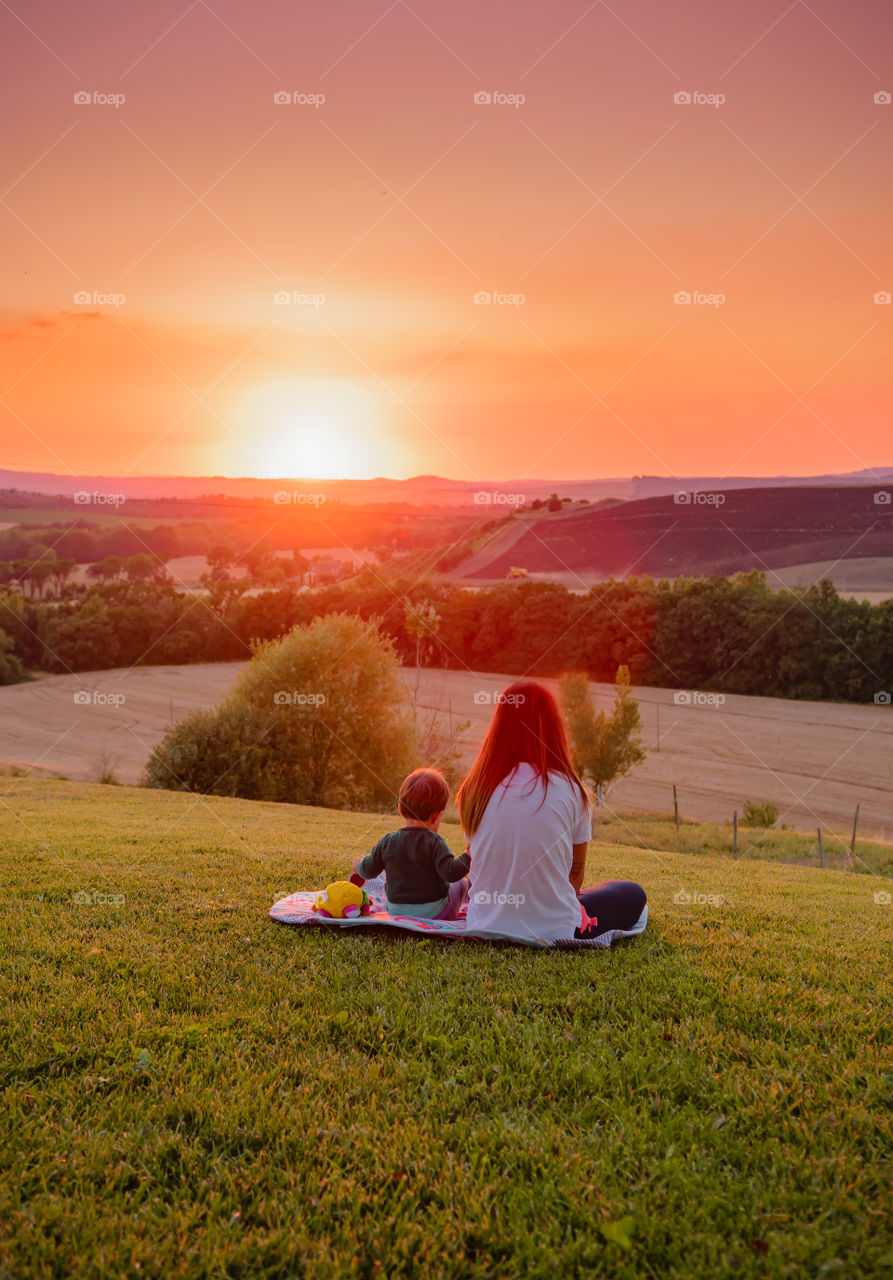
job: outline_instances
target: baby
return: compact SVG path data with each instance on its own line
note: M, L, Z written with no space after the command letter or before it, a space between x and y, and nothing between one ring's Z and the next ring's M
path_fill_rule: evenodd
M453 856L445 840L437 833L449 796L449 787L442 773L436 769L420 768L411 773L401 785L398 800L398 811L405 821L403 828L388 834L377 842L369 854L354 863L352 881L361 884L385 871L387 907L392 914L443 920L455 919L468 893L469 855L467 851L457 857Z

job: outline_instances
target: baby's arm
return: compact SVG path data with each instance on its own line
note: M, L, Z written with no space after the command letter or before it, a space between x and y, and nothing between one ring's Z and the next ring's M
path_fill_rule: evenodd
M366 880L371 879L380 874L384 870L383 851L383 841L379 841L368 855L357 858L352 867L352 873L349 877L350 882L362 887Z
M454 857L446 842L441 837L435 853L434 862L435 870L446 883L455 883L468 875L470 867L470 856L468 848L458 857Z

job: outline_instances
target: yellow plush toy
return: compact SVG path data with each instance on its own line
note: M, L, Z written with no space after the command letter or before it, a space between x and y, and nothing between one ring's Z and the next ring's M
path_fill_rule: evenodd
M346 881L331 882L323 892L318 895L313 906L313 911L324 917L333 918L349 918L362 914L369 914L372 907L372 899L362 888Z

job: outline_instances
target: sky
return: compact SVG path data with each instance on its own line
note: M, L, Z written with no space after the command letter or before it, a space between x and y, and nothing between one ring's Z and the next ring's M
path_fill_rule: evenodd
M893 12L885 1L612 0L497 3L377 0L309 4L283 0L158 0L150 6L99 0L2 0L0 35L7 65L0 96L7 129L0 162L0 467L71 474L355 477L436 474L463 480L621 476L815 474L893 465L890 413L891 167Z

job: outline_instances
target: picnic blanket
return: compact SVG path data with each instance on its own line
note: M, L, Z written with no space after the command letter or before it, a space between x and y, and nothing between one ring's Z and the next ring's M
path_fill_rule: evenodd
M323 890L298 891L279 900L270 908L269 916L280 923L291 925L314 925L332 929L353 929L385 926L416 934L448 940L495 942L509 942L546 949L608 949L614 940L629 935L622 930L607 931L593 940L570 938L553 942L540 938L523 938L506 934L468 929L464 913L456 920L440 920L404 916L388 911L385 892L385 875L366 882L365 889L374 902L370 914L344 919L322 917L312 911L317 894Z

